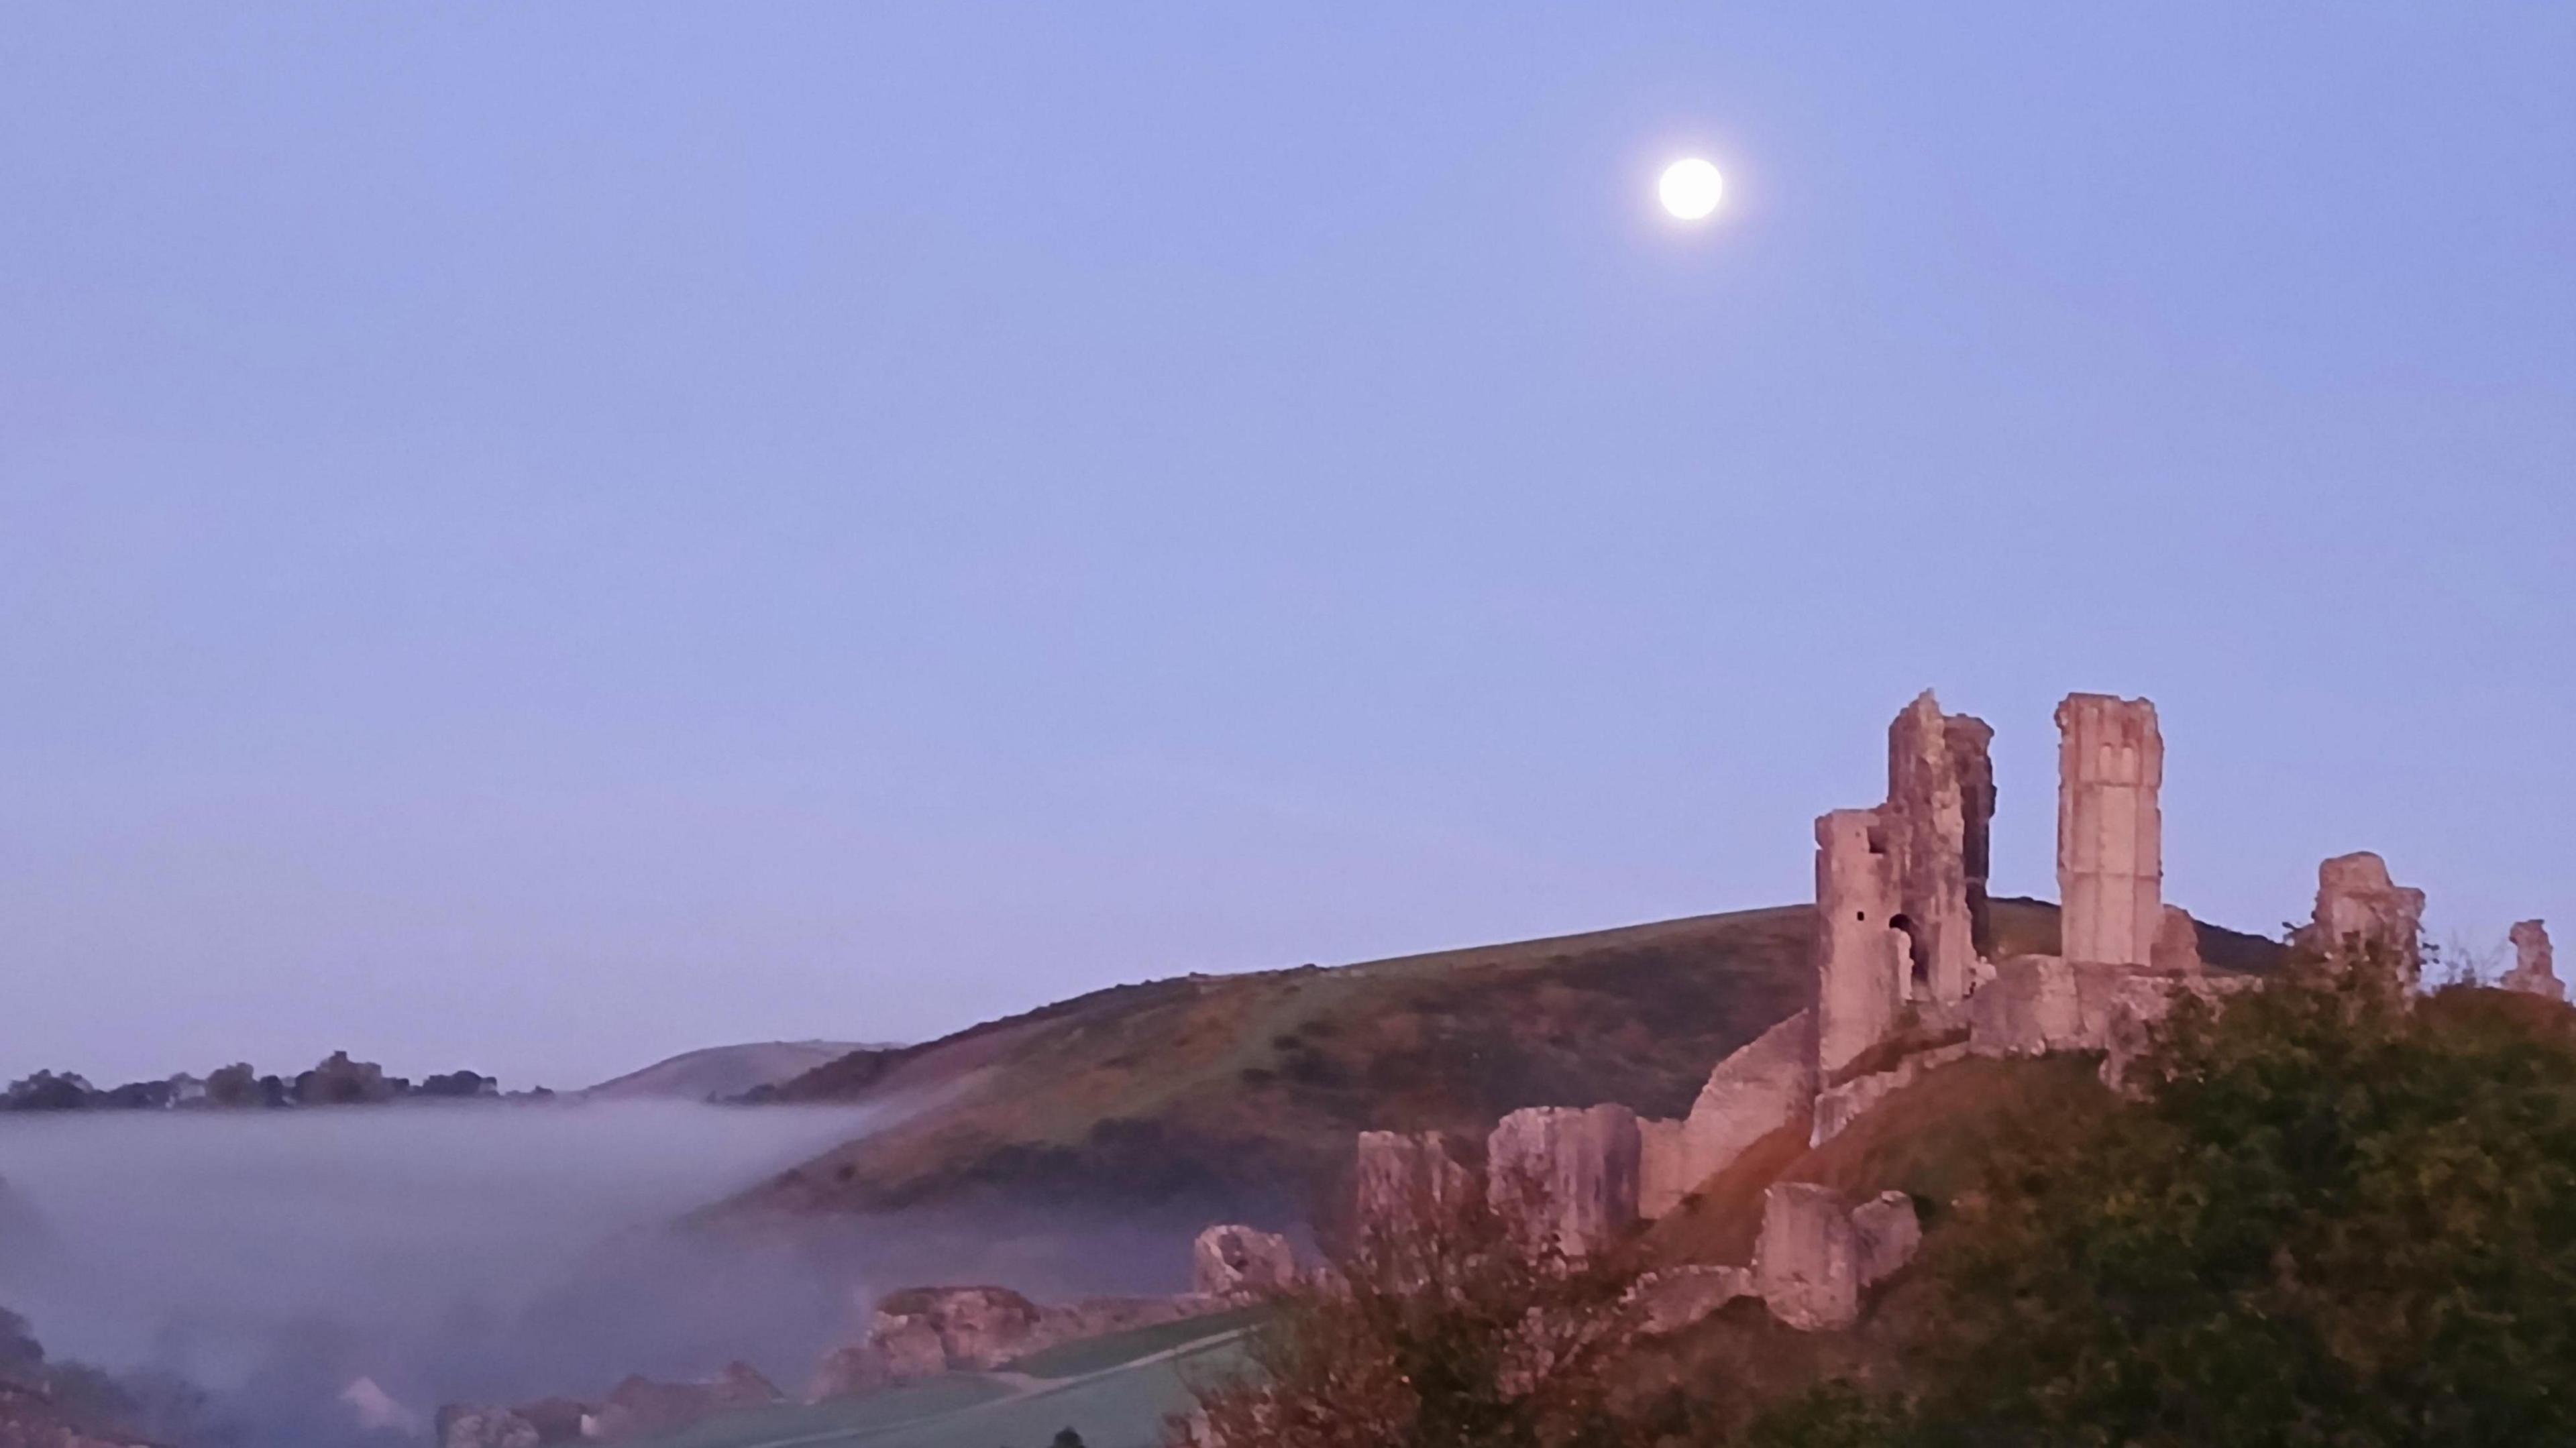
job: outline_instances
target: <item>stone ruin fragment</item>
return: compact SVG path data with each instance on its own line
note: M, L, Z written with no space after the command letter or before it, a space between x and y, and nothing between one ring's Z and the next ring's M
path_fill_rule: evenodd
M2320 864L2318 889L2312 921L2299 935L2302 944L2339 968L2363 966L2390 972L2394 984L2407 991L2415 988L2421 969L2421 920L2426 901L2424 891L2395 885L2383 858L2366 850L2331 858Z
M2517 960L2499 983L2504 990L2536 995L2555 1001L2566 1000L2566 986L2555 974L2552 946L2543 921L2535 919L2517 923L2510 929L2509 938Z
M1638 1221L1642 1140L1636 1115L1623 1105L1600 1105L1589 1108L1529 1108L1506 1115L1488 1138L1487 1187L1495 1207L1530 1233L1533 1247L1551 1245L1568 1259L1586 1259L1607 1249Z

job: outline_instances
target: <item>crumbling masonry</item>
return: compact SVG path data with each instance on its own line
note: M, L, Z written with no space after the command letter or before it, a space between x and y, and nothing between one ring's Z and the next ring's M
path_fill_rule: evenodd
M2205 970L2193 920L2163 901L2160 724L2151 701L2078 693L2060 703L2056 862L2060 897L2060 951L1996 959L1987 898L1989 831L1996 804L1988 725L1970 716L1945 714L1927 690L1889 725L1887 797L1876 807L1830 811L1816 820L1812 1003L1719 1063L1684 1121L1638 1121L1622 1106L1521 1111L1496 1128L1487 1155L1529 1194L1529 1218L1575 1257L1600 1251L1639 1220L1665 1216L1759 1141L1795 1126L1818 1146L1922 1075L1965 1056L2099 1052L2103 1080L2125 1090L2158 1025L2182 998L2217 999L2251 980ZM1694 1320L1735 1295L1759 1295L1780 1320L1802 1329L1848 1326L1868 1285L1904 1266L1920 1237L1911 1202L1894 1193L1854 1208L1823 1187L1786 1181L1772 1185L1753 1262L1667 1273L1640 1288L1657 1324ZM2423 892L2395 885L2378 855L2356 854L2325 861L2307 945L2332 962L2371 962L2406 989L2415 983ZM1384 1217L1401 1182L1414 1194L1466 1190L1464 1168L1424 1139L1369 1132L1361 1137L1361 1215ZM2564 999L2540 922L2514 927L2517 962L2506 987Z

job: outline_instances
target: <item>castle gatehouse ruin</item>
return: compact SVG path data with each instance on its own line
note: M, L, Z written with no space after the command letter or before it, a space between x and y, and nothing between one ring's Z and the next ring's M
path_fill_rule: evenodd
M1927 690L1889 725L1886 794L1881 803L1818 817L1810 1004L1719 1062L1683 1120L1638 1120L1626 1107L1536 1108L1508 1116L1487 1145L1516 1192L1527 1225L1572 1260L1672 1211L1759 1142L1793 1128L1820 1146L1913 1080L1977 1053L1988 1057L2091 1051L2101 1056L2101 1077L2124 1090L2156 1027L2184 997L2214 1000L2251 983L2252 977L2209 973L2199 951L2199 926L2163 899L2163 741L2154 704L2146 699L2070 694L2054 711L2059 732L2056 855L2060 945L2055 953L1999 955L1988 900L1989 834L1997 800L1989 746L1994 732L1983 720L1944 712ZM1658 1323L1697 1318L1735 1295L1762 1296L1775 1317L1800 1328L1847 1326L1858 1315L1859 1292L1902 1267L1920 1239L1911 1200L1889 1194L1855 1207L1819 1185L1779 1182L1771 1188L1753 1258L1741 1267L1708 1267L1642 1288ZM2340 967L2385 970L2398 988L2412 989L2419 971L2423 892L2397 885L2373 853L2328 859L2321 867L2313 918L2298 943ZM1424 1139L1368 1132L1361 1137L1359 1211L1364 1222L1387 1216L1399 1182L1416 1195L1465 1189L1465 1169ZM2504 986L2564 999L2541 922L2518 924ZM1499 1202L1505 1175L1488 1178Z

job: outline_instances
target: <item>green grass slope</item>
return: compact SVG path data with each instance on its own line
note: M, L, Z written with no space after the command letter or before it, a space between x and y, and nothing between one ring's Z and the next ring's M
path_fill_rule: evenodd
M1096 992L916 1047L853 1053L761 1095L775 1102L881 1102L908 1108L899 1123L782 1173L714 1210L715 1218L879 1212L986 1200L1119 1206L1198 1199L1300 1215L1340 1185L1360 1129L1445 1130L1479 1138L1501 1115L1524 1106L1624 1103L1651 1117L1683 1115L1717 1061L1807 1002L1812 909L1796 905L1338 967L1171 979ZM2000 899L1993 910L1999 952L2050 951L2057 941L2054 906ZM2266 942L2204 927L2203 950L2218 965L2258 963Z

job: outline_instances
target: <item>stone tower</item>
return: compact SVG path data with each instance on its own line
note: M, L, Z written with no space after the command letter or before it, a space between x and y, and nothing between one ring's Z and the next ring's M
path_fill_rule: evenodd
M1879 809L1830 811L1816 822L1816 1066L1827 1077L1887 1037L1906 999L1910 940L1901 927L1893 867Z
M2061 905L2062 955L2071 963L2148 967L2162 921L2160 792L2163 748L2152 702L2073 693L2058 706L2056 720L2061 731L2057 868Z
M1887 802L1880 812L1899 915L1896 925L1909 936L1908 999L1946 1006L1964 1001L1975 980L1975 963L1989 947L1986 894L1989 827L1996 799L1989 753L1992 729L1976 717L1943 715L1935 696L1927 690L1894 719L1889 731L1889 778Z

